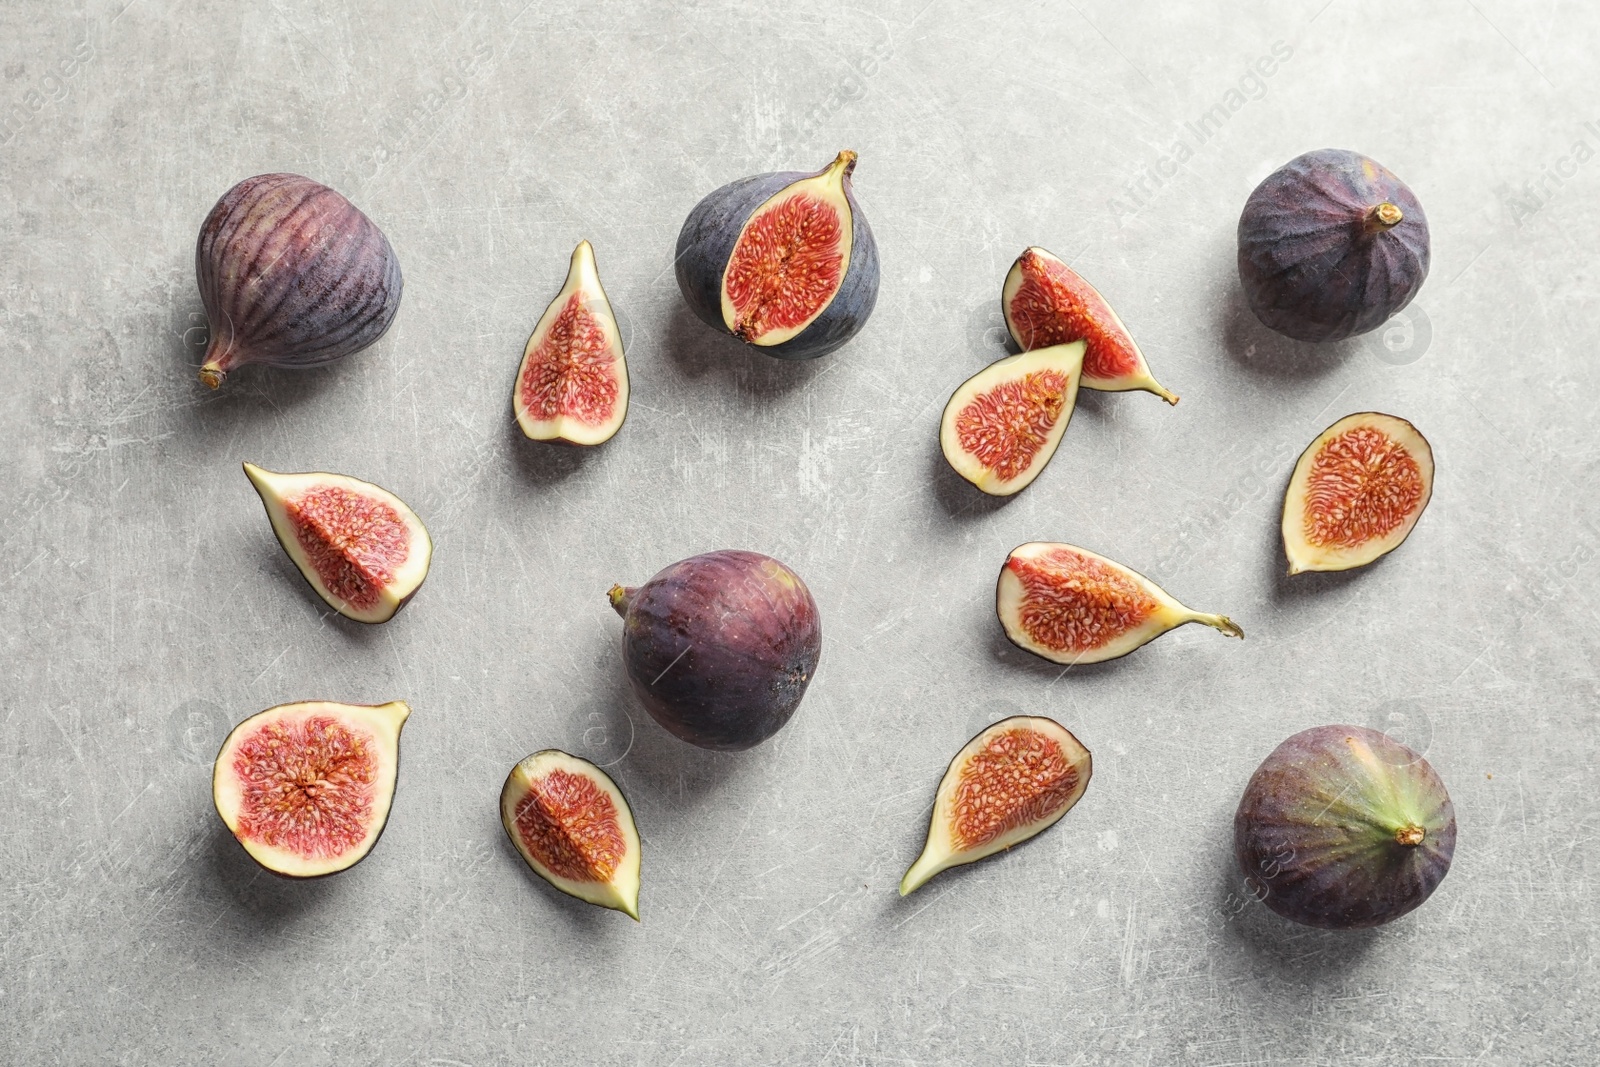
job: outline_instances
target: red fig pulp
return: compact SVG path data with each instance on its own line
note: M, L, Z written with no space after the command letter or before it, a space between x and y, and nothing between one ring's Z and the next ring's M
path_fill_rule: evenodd
M607 441L620 429L627 410L629 383L619 330L599 277L590 242L582 241L573 253L566 283L540 319L526 345L513 394L514 414L526 437L592 446Z
M196 247L196 271L210 335L200 378L207 386L218 388L228 371L248 363L297 368L329 363L369 346L387 331L398 309L403 284L399 263L385 235L363 213L335 190L298 175L277 173L247 178L223 194L202 225Z
M968 379L952 395L941 416L940 445L951 468L986 494L1001 496L1013 495L1033 482L1053 456L1071 418L1078 393L1085 347L1082 341L1029 351L1003 358Z

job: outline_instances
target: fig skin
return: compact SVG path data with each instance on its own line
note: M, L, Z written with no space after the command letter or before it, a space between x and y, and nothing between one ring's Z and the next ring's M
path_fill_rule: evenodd
M1391 172L1367 157L1345 150L1325 149L1302 154L1269 176L1250 194L1238 224L1238 270L1247 302L1260 321L1269 328L1297 340L1315 342L1334 341L1375 330L1410 302L1427 277L1430 259L1429 231L1425 214L1413 192Z
M778 732L793 716L817 668L821 649L821 623L817 605L799 575L775 559L749 551L727 550L703 554L670 565L639 588L612 587L608 598L624 620L623 653L629 679L637 698L657 722L680 739L705 749L730 751L751 748Z
M1235 857L1252 893L1276 913L1298 923L1326 929L1356 929L1377 926L1405 915L1423 903L1446 876L1455 849L1456 827L1453 806L1440 777L1422 756L1378 731L1359 726L1333 725L1304 730L1281 743L1252 775L1235 816Z
M723 275L744 225L757 208L783 188L826 172L827 168L814 172L787 171L759 174L734 181L711 192L694 207L680 231L675 254L675 273L684 300L699 320L727 334L720 297ZM853 242L844 277L830 304L800 334L778 345L751 346L768 355L794 361L823 357L844 345L865 325L875 305L879 284L879 257L872 231L856 200L847 171L843 186L852 217Z
M299 175L272 172L239 181L221 197L202 224L196 244L196 274L210 333L200 378L210 388L218 388L229 370L250 363L302 369L335 361L375 343L393 323L404 287L398 259L383 232L345 197L329 187Z

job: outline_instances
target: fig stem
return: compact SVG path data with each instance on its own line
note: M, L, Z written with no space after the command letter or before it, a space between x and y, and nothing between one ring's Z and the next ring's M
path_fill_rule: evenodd
M1245 635L1242 629L1228 617L1220 615L1200 613L1192 613L1189 621L1199 622L1216 629L1228 636L1243 639Z
M225 377L225 373L219 368L208 364L199 370L199 380L212 390L219 388Z
M1372 208L1366 216L1364 228L1368 233L1384 231L1390 229L1401 222L1404 216L1400 208L1391 202L1385 201Z
M632 587L626 587L616 584L608 592L608 597L611 605L619 616L626 617L631 597L637 590Z
M1421 844L1425 837L1425 829L1414 824L1407 824L1396 831L1394 836L1397 843L1405 847L1415 847Z

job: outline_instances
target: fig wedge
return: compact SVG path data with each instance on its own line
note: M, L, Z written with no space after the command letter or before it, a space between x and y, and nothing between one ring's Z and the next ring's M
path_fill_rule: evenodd
M277 540L311 586L328 605L345 617L364 623L382 623L393 617L413 596L427 575L433 545L420 519L402 500L381 487L349 476L322 472L285 474L269 471L246 462L243 468L262 500Z
M1019 353L997 361L962 383L948 402L941 418L940 443L945 459L958 474L988 495L1009 496L1028 486L1052 458L1072 415L1080 383L1085 344L1078 341Z
M1196 622L1212 627L1229 636L1243 638L1243 631L1226 616L1196 612L1182 605L1145 576L1088 550L1065 543L1031 542L1013 549L1002 568L997 585L996 610L1007 637L1020 648L1060 664L1088 664L1122 657L1179 625Z
M1081 340L1086 343L1082 374L1082 387L1103 391L1145 390L1174 405L1180 399L1153 379L1143 354L1118 316L1098 290L1058 258L1043 248L1029 247L1017 258L1007 275L1002 292L1002 310L1011 339L1024 351Z
M573 251L566 282L540 318L525 347L513 394L513 413L524 434L530 439L596 446L616 435L626 417L629 383L622 340L608 299L601 285L591 245L585 239Z
M513 767L501 791L500 806L502 825L519 853L534 871L560 891L599 906L621 911L637 921L640 884L640 841L628 802L612 779L594 763L551 748L530 755Z
M1410 422L1394 416L1373 412L1362 412L1343 417L1318 435L1300 456L1291 476L1283 505L1282 534L1290 575L1311 571L1340 571L1366 565L1398 547L1409 535L1432 496L1434 465L1430 445Z
M1033 837L1051 826L1076 804L1086 790L1092 771L1091 754L1071 732L1047 717L1016 716L999 721L972 738L952 760L938 786L925 849L901 880L900 896L908 895L939 873L954 866L975 862Z
M315 878L346 870L369 854L386 825L396 784L400 733L411 709L401 701L372 706L312 701L274 706L243 721L226 738L213 767L213 801L222 820L253 859L269 871L290 878Z

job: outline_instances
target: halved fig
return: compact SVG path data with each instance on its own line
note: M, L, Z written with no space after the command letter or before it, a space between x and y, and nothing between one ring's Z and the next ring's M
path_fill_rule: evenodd
M790 359L818 358L842 346L865 324L874 306L879 284L878 252L870 229L850 186L858 155L846 149L818 173L781 172L749 176L721 187L704 197L685 220L676 245L675 270L682 295L697 318L773 355Z
M513 767L503 787L500 802L502 824L520 854L535 872L560 891L594 904L624 912L637 921L640 880L640 841L628 802L611 778L593 763L552 748L529 755Z
M924 850L902 879L899 892L903 897L949 867L975 862L1033 837L1051 826L1076 804L1086 790L1092 771L1091 754L1074 735L1052 719L1017 715L995 723L970 740L952 760L937 788L932 818Z
M347 869L368 855L386 826L396 784L401 730L411 711L407 704L397 701L375 706L312 701L274 706L243 721L226 738L214 765L213 798L219 815L250 856L270 872L293 878L317 878Z
M955 471L985 493L1004 497L1020 491L1035 479L1054 454L1074 410L1085 350L1084 342L1080 341L1019 353L997 361L964 382L948 401L941 419L940 446L947 461Z
M1421 434L1406 420L1373 411L1344 416L1316 437L1298 459L1285 496L1282 519L1282 534L1291 576L1306 571L1335 571L1364 566L1396 548L1406 539L1431 498L1434 470L1431 448Z
M1121 657L1178 626L1195 621L1234 637L1243 638L1243 631L1226 616L1196 612L1182 605L1145 576L1088 550L1065 543L1031 542L1013 549L1002 568L997 585L997 613L1008 638L1018 647L1059 664L1094 663Z
M346 617L362 623L384 623L409 601L426 578L433 545L420 519L400 498L376 485L344 475L321 472L284 474L269 471L246 462L243 468L261 498L278 541L310 585L327 604Z
M544 312L526 344L513 393L513 411L523 433L531 439L586 445L600 444L614 436L624 421L628 404L629 383L620 332L600 281L591 245L585 239L574 250L565 284Z
M1173 405L1180 399L1153 379L1142 353L1123 324L1100 292L1057 257L1042 248L1029 247L1017 258L1007 275L1002 292L1002 309L1011 339L1024 351L1081 340L1088 345L1083 360L1083 387L1105 391L1141 390L1153 393Z

